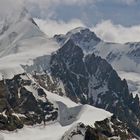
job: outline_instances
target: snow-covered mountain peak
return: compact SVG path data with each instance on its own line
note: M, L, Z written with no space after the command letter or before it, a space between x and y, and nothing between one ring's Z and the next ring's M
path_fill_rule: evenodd
M0 22L1 23L0 30L0 62L1 66L0 71L0 78L2 75L6 78L11 78L15 75L23 72L21 65L25 65L33 63L33 61L31 61L37 57L45 55L49 55L54 51L59 48L59 45L51 39L47 38L47 36L42 32L29 14L28 12L25 8L21 8L18 12L15 17L11 18L15 20L8 20L6 19Z
M4 13L5 12L1 13L0 14L0 36L2 35L9 29L13 26L16 26L17 24L22 22L26 20L27 21L31 22L37 26L35 22L34 22L32 18L26 9L27 8L21 7L20 9L16 9L15 11L15 9L11 10L12 8L8 11L10 12Z
M21 13L19 17L16 21L12 23L6 22L4 24L1 28L0 35L0 57L6 56L6 55L19 52L17 48L19 48L20 45L25 39L27 44L28 41L26 40L30 40L31 42L31 38L38 37L43 37L45 36L35 24L35 23L32 18L30 18L27 14L26 16L24 11L23 13ZM13 50L17 49L16 50L16 51Z
M58 43L62 46L67 43L68 40L73 40L74 43L82 49L85 55L89 54L93 52L97 55L100 56L105 59L110 63L111 63L113 67L117 70L122 71L131 71L138 72L139 74L140 68L140 42L130 42L123 44L116 43L112 43L106 42L97 37L96 34L88 29L79 27L81 28L77 28L70 31L67 34L63 35L55 35L54 37ZM133 64L133 68L132 66Z
M83 36L83 40L84 38L86 42L86 38L87 40L88 38L90 39L88 40L93 39L96 41L100 41L100 37L99 39L96 34L89 29L84 27L80 27L76 28L70 31L66 34L66 36L71 38L74 39L79 37L80 35L80 37Z
M79 32L80 34L81 32L86 30L89 31L90 31L88 28L84 27L78 27L76 28L75 28L71 30L67 33L67 35L70 34L68 35L72 34L70 35L75 34Z
M95 33L91 31L87 28L81 27L77 27L79 28L76 28L70 31L65 35L55 35L54 37L57 41L59 43L62 45L64 45L68 40L72 40L76 45L80 47L86 52L88 52L92 50L94 46L95 46L101 42L101 39L97 37Z

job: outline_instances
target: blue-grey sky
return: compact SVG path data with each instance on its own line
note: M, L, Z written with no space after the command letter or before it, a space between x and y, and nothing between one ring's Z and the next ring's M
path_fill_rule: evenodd
M126 26L128 26L140 24L140 0L68 0L41 0L37 2L37 0L25 0L30 2L30 6L28 2L25 3L28 3L28 8L31 12L34 17L38 17L44 19L49 17L50 18L54 20L61 20L67 22L73 19L79 19L84 23L89 26L92 26L102 21L103 20L110 20L115 24L120 24Z

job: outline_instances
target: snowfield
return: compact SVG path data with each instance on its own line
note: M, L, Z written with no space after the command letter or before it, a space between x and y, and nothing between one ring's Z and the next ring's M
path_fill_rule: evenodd
M95 121L99 121L103 120L112 116L112 114L104 110L96 108L92 106L86 105L79 105L73 102L69 99L65 97L61 97L55 94L48 92L46 92L49 100L57 105L59 109L59 116L57 121L56 122L52 122L48 124L47 123L45 127L42 123L42 125L31 126L33 127L26 126L22 129L14 132L1 131L0 134L0 140L15 140L20 138L20 140L60 140L61 138L64 134L67 131L72 127L76 125L77 123L81 122L85 124L85 125L89 125L94 126Z

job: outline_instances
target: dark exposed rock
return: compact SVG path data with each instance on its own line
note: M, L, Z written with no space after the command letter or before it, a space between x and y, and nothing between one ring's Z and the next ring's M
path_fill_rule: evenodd
M87 86L88 88L88 75L85 68L85 65L82 60L84 56L81 49L77 46L74 45L72 41L70 41L59 50L58 53L53 55L50 64L51 62L51 68L52 76L54 77L58 77L64 83L67 96L71 98L71 99L76 101L77 103L79 96L81 99L84 98L81 93L87 93L88 91ZM69 53L69 52L73 52L74 53ZM78 78L77 76L78 74Z
M139 124L140 120L140 110L139 101L138 97L134 98L133 98L129 92L128 87L126 80L121 80L117 73L107 61L98 56L96 56L92 53L85 56L84 55L82 49L76 45L74 43L71 39L67 43L54 54L53 54L50 62L51 70L52 77L59 79L63 82L64 88L67 96L71 98L73 101L78 102L90 104L104 109L109 111L115 114L122 121L127 123L131 130L133 130L136 134L140 135L140 128Z
M62 87L60 85L60 81L56 78L55 78L50 75L46 73L42 74L38 74L34 75L33 76L39 84L40 86L44 88L48 91L52 92L53 93L60 94L58 95L63 96L65 94L62 90Z
M49 121L53 121L57 118L58 114L56 108L54 108L53 104L48 101L46 94L43 89L38 86L30 80L26 74L16 75L13 79L0 81L0 126L0 130L7 130L11 131L13 130L22 128L25 124L28 125L35 125L35 124ZM28 88L33 90L29 91ZM35 93L39 93L36 96ZM23 79L21 78L24 77Z

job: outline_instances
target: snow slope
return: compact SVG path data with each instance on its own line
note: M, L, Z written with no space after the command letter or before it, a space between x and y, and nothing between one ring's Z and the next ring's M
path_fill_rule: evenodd
M65 97L61 97L59 96L46 91L48 99L52 102L56 104L59 108L59 117L57 121L55 122L50 123L45 126L44 125L34 126L32 127L26 126L22 129L14 132L1 131L0 134L1 135L0 140L15 140L20 138L20 140L33 140L31 139L38 140L59 140L64 134L67 131L72 127L76 125L77 123L81 122L85 124L85 125L89 125L94 126L95 121L99 121L103 120L112 116L112 114L108 112L101 109L96 108L88 105L79 105L73 102L67 98Z
M8 25L8 29L3 32L4 33L0 35L0 66L1 64L0 71L0 78L1 80L3 75L6 78L11 78L16 74L23 73L24 71L21 65L25 65L29 64L29 65L33 63L33 59L34 59L37 57L45 55L49 55L57 49L59 48L59 45L51 39L47 38L47 37L38 27L34 22L32 18L31 18L25 10L23 15L21 12L21 16L15 20L11 24L7 23Z
M40 38L33 38L29 40L23 40L20 45L19 49L23 48L20 51L20 52L13 54L8 55L1 58L0 59L0 66L1 64L0 70L0 72L1 78L3 74L4 76L4 78L12 78L14 75L19 74L24 72L24 71L21 65L30 65L32 64L34 59L40 56L47 55L49 55L57 49L58 49L59 46L56 43L49 39L38 37Z

